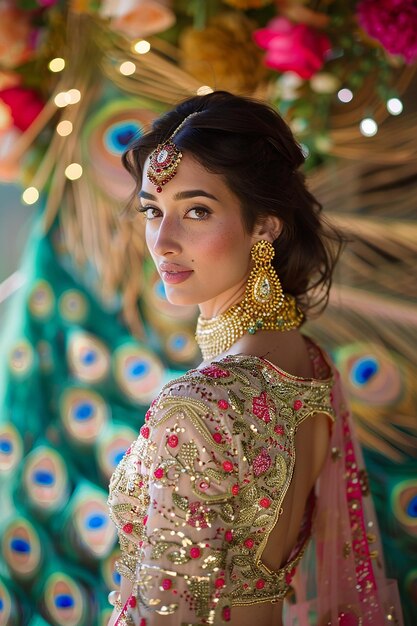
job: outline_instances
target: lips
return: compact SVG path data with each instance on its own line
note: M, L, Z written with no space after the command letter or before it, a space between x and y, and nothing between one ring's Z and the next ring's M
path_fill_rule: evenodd
M177 284L182 282L186 280L194 271L183 267L176 264L163 263L159 266L162 280L166 283L173 284Z
M167 263L161 263L159 267L160 271L162 272L175 273L184 272L188 272L193 271L189 269L181 266L177 264Z

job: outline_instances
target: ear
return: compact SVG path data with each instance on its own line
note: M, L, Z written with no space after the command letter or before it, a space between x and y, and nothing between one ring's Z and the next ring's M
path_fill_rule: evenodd
M280 219L276 216L268 215L257 222L254 228L253 234L254 242L264 239L271 243L278 238L281 232L282 228L282 223Z

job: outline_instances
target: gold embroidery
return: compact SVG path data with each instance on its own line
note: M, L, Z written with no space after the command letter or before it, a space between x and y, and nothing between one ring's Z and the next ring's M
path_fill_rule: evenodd
M261 561L262 552L282 509L282 504L290 483L295 461L295 434L300 423L313 413L324 412L334 419L330 398L332 380L299 379L279 372L259 357L230 356L202 370L194 370L165 386L149 411L146 427L116 470L111 480L109 502L112 517L118 527L122 554L118 569L138 586L137 602L148 610L167 615L177 611L179 597L187 604L192 625L202 618L209 624L219 622L228 597L234 606L281 600L289 593L290 573L300 559L309 537L301 538L301 549L292 561L276 572L270 571Z

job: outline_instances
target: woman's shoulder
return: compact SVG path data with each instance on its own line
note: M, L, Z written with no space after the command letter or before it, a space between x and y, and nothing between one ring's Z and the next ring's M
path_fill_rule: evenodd
M210 412L226 409L236 414L248 413L259 402L266 402L280 410L285 406L289 408L304 406L315 412L319 406L330 413L331 392L333 384L333 371L328 360L326 367L323 363L319 374L325 378L305 378L294 376L265 359L258 356L240 354L229 355L205 364L198 368L191 369L181 376L168 382L163 388L155 403L155 409L162 409L175 404L182 407L193 406ZM301 419L303 411L298 415Z

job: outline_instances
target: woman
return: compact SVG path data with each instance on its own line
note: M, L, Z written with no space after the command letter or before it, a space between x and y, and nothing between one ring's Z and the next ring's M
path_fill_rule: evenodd
M282 624L359 626L400 623L400 607L384 578L382 560L372 509L367 500L366 482L339 381L339 375L325 353L299 330L315 306L326 304L332 272L344 239L322 221L320 206L306 188L299 167L305 160L288 127L274 110L261 103L222 92L215 93L189 99L157 121L152 131L140 138L125 155L124 164L137 181L141 212L146 220L146 242L163 281L169 302L180 305L199 304L200 312L196 337L205 359L199 367L165 386L147 412L145 425L111 478L109 503L111 515L118 528L122 555L118 565L122 577L121 594L111 594L116 607L109 624L172 625L220 624L278 626Z

